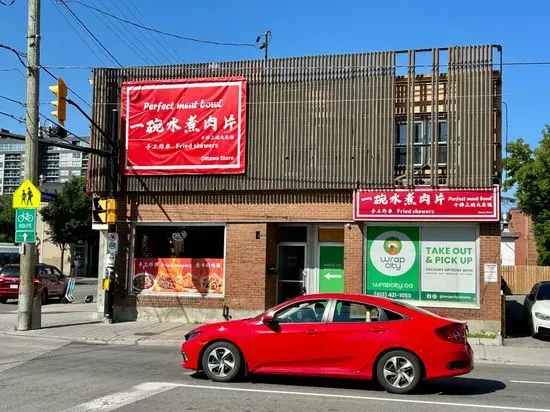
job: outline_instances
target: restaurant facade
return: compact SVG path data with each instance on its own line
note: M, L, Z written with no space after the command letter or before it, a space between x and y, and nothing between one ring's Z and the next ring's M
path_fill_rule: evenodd
M120 144L117 228L120 244L116 258L115 319L152 319L198 322L255 315L298 294L332 292L366 293L406 301L444 315L467 320L472 330L500 331L500 263L501 81L500 46L475 46L156 67L95 69L93 119L109 133L115 123ZM107 194L105 159L91 156L88 185L95 197ZM92 133L92 147L105 148L100 133ZM99 227L105 239L107 228Z

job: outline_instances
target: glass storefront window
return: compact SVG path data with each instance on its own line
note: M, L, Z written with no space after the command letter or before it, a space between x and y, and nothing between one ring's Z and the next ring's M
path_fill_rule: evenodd
M132 288L135 293L153 294L157 293L180 294L192 296L224 296L224 277L225 271L224 260L225 226L187 226L183 225L165 226L142 226L138 225L135 229L134 246L134 274L132 280Z

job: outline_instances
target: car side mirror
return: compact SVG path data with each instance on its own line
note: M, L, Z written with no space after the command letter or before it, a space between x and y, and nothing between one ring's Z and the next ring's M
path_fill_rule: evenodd
M267 314L265 314L262 318L262 323L267 325L271 324L276 323L276 321L273 316L273 314L269 313Z

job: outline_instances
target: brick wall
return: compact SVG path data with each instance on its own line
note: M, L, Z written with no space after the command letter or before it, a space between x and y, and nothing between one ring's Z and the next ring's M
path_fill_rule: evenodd
M344 284L344 289L345 293L363 293L363 229L364 225L361 223L359 224L351 224L350 229L346 228L344 234L344 271L345 275Z
M162 296L127 296L124 286L126 282L125 275L128 263L123 253L119 253L118 267L121 278L117 292L116 304L127 306L216 308L221 310L224 304L235 310L263 310L276 304L277 276L268 274L268 267L276 265L277 246L276 239L276 222L311 222L333 221L352 222L352 202L328 201L285 203L246 203L224 202L222 193L214 201L181 203L181 199L174 201L168 196L157 197L158 203L147 203L129 199L126 219L132 218L138 221L181 222L196 222L209 221L228 222L226 237L226 250L225 299L193 298ZM480 224L480 288L481 310L465 309L429 308L443 315L466 320L500 320L500 282L486 285L483 279L483 263L500 263L500 226L499 222ZM350 229L346 228L344 238L345 292L363 293L363 223L350 223ZM122 250L129 249L129 225L119 224ZM260 232L260 238L256 239L256 232Z
M511 219L510 221L509 230L520 235L515 241L515 264L522 266L536 266L537 264L538 255L536 247L536 243L533 232L533 224L530 217L522 213L517 209L511 209L510 212Z

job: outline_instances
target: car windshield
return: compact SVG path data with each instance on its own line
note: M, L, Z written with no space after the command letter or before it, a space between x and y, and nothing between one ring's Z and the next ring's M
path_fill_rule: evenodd
M8 278L17 278L20 276L19 267L7 266L8 267L3 267L0 271L0 275L1 275Z
M537 296L537 300L550 300L550 284L541 284L538 290Z

